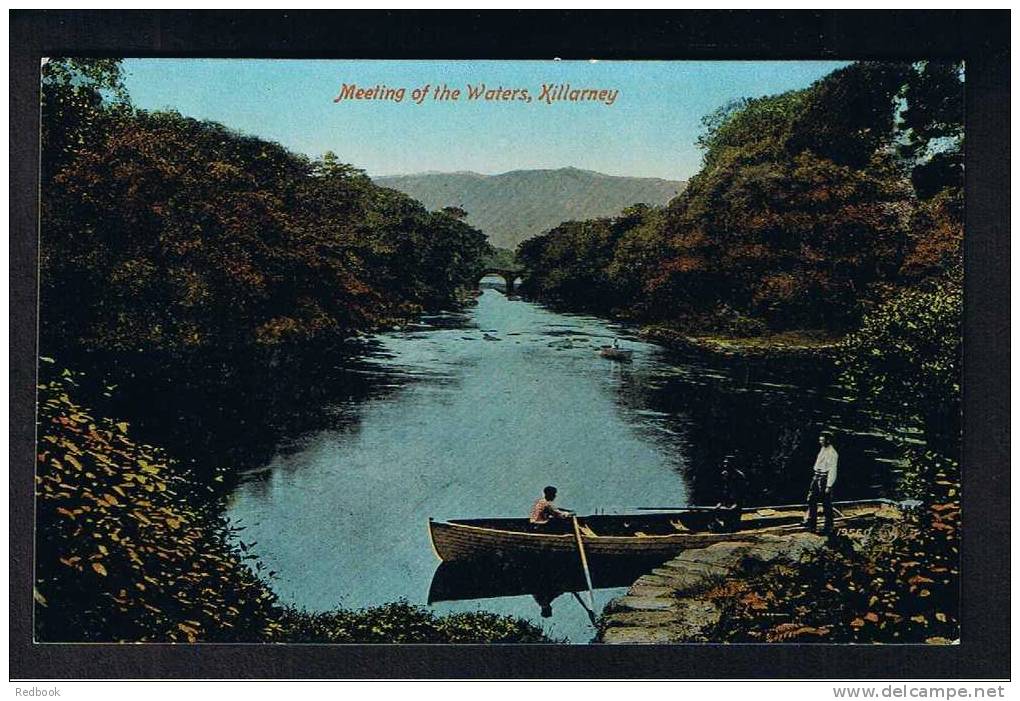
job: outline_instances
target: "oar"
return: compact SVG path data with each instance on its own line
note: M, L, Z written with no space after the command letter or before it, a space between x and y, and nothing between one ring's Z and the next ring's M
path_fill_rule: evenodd
M686 511L693 512L714 510L714 507L692 506L659 506L655 507L647 506L642 506L638 507L631 507L635 510L640 511Z
M591 609L594 610L595 604L594 605L593 587L584 546L577 517L572 515L572 519L574 532L579 551L581 562L586 579L588 590L588 596Z
M586 612L593 626L597 627L597 617L592 609L587 605L584 602L578 595L577 592L571 592L572 595L579 603Z

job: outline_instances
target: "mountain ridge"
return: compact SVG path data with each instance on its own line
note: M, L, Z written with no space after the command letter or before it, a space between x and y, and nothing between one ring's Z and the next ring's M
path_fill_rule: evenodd
M630 205L641 203L652 205L663 205L683 189L685 182L654 177L638 177L613 175L568 166L548 169L521 169L490 175L470 171L438 172L372 177L378 185L395 189L417 199L431 210L451 206L460 207L468 212L467 222L484 231L494 246L513 249L522 241L545 232L564 221L616 215Z

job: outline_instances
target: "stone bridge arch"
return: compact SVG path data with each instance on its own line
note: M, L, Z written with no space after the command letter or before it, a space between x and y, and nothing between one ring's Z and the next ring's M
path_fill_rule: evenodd
M522 271L498 268L487 268L478 275L479 282L483 277L494 276L502 277L506 285L506 295L510 296L515 293L516 281L521 278Z

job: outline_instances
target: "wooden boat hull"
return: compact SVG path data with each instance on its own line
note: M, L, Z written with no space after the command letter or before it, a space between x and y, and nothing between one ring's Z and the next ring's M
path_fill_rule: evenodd
M630 350L625 350L608 347L601 347L598 353L604 358L620 361L630 361L634 352Z
M706 547L714 543L738 540L749 535L780 534L800 531L806 505L787 505L780 507L760 507L742 510L739 529L729 531L711 531L706 529L718 513L711 509L690 509L671 512L614 516L599 515L578 518L583 525L582 540L589 559L641 558L666 560L685 550ZM441 522L429 519L429 530L434 551L442 562L458 562L484 558L509 559L565 556L577 557L577 545L574 532L548 533L530 531L526 519L482 519ZM857 527L895 504L886 499L837 503L836 527Z

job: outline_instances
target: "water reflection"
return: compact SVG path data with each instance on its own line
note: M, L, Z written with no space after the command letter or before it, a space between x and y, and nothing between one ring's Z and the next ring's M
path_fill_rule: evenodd
M578 567L489 569L438 567L428 542L426 519L525 516L546 483L558 486L563 504L582 513L631 510L638 507L717 503L721 487L717 469L724 455L734 453L748 478L748 505L802 500L821 425L842 429L840 498L882 495L892 473L885 462L895 454L886 437L872 430L873 420L831 388L831 370L707 360L673 353L636 339L631 329L589 316L556 313L487 289L467 314L430 317L416 325L382 334L323 391L312 394L297 413L316 418L290 433L278 434L271 456L251 456L245 478L232 494L227 516L245 526L242 537L277 576L270 584L285 602L317 611L337 606L363 607L400 599L433 604L439 613L479 609L527 617L555 636L583 642L593 635L588 614L571 595L585 589ZM596 608L622 592L639 572L594 567ZM626 365L599 357L596 348L617 338L634 356Z
M531 612L543 618L551 618L554 602L571 607L579 604L586 613L591 610L585 598L571 596L587 591L587 584L579 559L574 557L525 560L500 561L493 559L471 562L439 564L433 575L428 595L428 605L434 605L446 602L482 600L509 597L531 597L537 610ZM593 588L597 590L626 588L638 577L660 563L660 560L635 558L615 558L611 559L592 559L589 564Z

